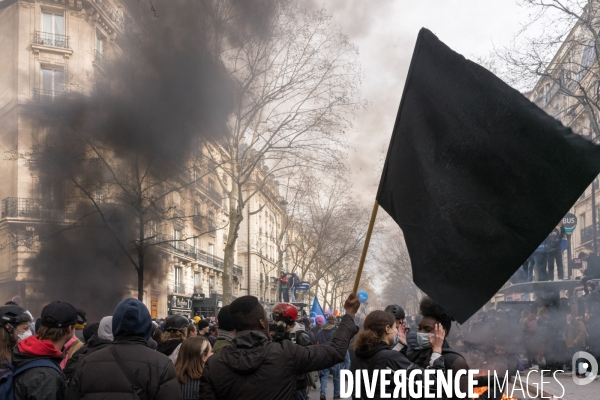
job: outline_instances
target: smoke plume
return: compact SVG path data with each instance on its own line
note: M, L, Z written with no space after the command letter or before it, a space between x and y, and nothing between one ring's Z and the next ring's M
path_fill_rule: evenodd
M25 304L36 316L47 301L58 300L71 302L75 307L85 309L92 321L111 314L119 300L138 286L134 263L146 233L140 234L152 219L158 222L168 206L159 200L176 186L168 180L184 170L196 159L200 141L226 138L230 113L242 99L237 95L236 83L227 72L224 53L250 35L268 36L275 3L262 0L198 1L124 1L124 27L96 62L94 90L84 91L75 81L65 80L67 92L53 101L32 103L28 109L40 118L40 129L34 133L34 149L31 155L39 169L41 195L71 218L69 224L50 221L39 229L40 248L36 256L30 259L31 278L39 282ZM144 248L145 277L162 283L166 272L159 269L160 262L155 246ZM136 188L140 182L156 188L149 191Z

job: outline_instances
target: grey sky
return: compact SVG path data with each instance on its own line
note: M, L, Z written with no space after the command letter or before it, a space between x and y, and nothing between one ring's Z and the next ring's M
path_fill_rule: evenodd
M488 56L495 46L508 45L519 30L522 24L528 20L528 11L520 7L515 0L359 0L325 0L314 4L323 4L334 20L359 48L364 75L362 94L371 104L367 110L357 115L354 131L349 134L350 150L348 156L355 191L366 205L371 205L375 197L380 170L383 163L384 152L387 148L418 31L422 27L428 28L449 46L470 59Z

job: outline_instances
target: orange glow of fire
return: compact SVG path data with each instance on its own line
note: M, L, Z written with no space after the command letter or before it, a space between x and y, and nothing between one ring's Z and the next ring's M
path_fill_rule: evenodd
M477 399L488 390L488 387L486 386L482 387L475 387L473 390L473 394L474 392L475 396L473 399ZM519 400L515 398L507 396L504 392L502 395L502 400Z

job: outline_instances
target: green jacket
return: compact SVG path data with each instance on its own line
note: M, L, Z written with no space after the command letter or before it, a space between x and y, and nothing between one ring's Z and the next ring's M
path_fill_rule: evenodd
M217 341L215 343L213 347L213 352L216 353L220 351L224 348L229 346L233 346L232 342L235 337L236 336L227 331L222 331L220 330L217 337Z

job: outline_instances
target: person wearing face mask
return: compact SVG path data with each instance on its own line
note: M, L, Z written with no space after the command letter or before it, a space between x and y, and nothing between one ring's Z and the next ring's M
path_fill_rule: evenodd
M12 398L12 377L14 374L14 368L12 365L12 356L14 348L20 339L25 336L26 332L30 332L28 324L31 320L29 316L24 309L16 305L9 305L0 307L0 399ZM27 330L23 332L23 326L27 326Z
M430 336L435 330L436 326L442 325L446 337L451 330L452 319L443 309L429 297L425 296L420 303L419 308L422 318L418 326L417 339L418 347L411 349L407 352L407 356L410 361L421 367L425 367L429 365L431 359L435 353L433 345L430 341ZM451 348L445 339L441 348L441 353L443 357L445 369L453 372L454 377L459 370L468 370L469 367L464 357L459 353ZM460 382L460 388L462 392L468 391L468 382L466 374Z
M351 361L351 371L368 370L370 376L374 370L389 369L393 371L400 370L406 370L407 377L415 369L424 369L410 361L406 356L406 338L404 329L399 329L394 315L388 312L378 310L369 313L364 322L364 330L359 333L353 345L355 351ZM444 371L444 359L442 355L442 345L444 341L445 333L441 325L437 324L432 333L427 336L432 348L432 353L425 368L435 369ZM401 343L405 346L399 351L392 349L397 343ZM381 390L377 387L374 399L380 399ZM391 384L385 393L392 394L394 388ZM362 387L360 392L364 397L366 393L363 382L361 382ZM429 389L435 393L435 386ZM422 372L416 376L423 377L423 370ZM421 380L416 384L422 384Z

